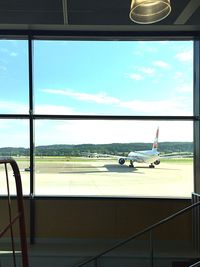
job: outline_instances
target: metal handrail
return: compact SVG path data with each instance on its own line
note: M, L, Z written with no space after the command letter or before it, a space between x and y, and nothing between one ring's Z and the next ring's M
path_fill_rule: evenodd
M5 164L7 182L8 192L8 204L10 209L10 194L9 189L8 174L6 164L10 164L12 168L15 180L16 187L17 199L18 212L16 216L12 220L11 213L10 214L10 221L8 225L0 232L0 238L9 229L13 230L12 229L13 224L18 220L19 220L20 241L21 245L22 257L22 261L23 267L27 267L29 266L28 257L27 245L26 234L25 217L24 212L23 198L22 189L21 177L19 169L17 164L15 160L11 157L0 157L0 164ZM13 259L15 256L14 245L13 248ZM13 239L13 232L11 232L11 238ZM16 263L14 259L14 266L16 266Z
M190 267L200 267L200 261L197 262L189 266Z
M156 223L133 235L132 235L128 238L115 244L115 245L94 256L89 259L84 261L76 266L76 267L80 267L85 265L100 258L102 256L108 253L117 248L122 246L127 243L144 234L153 230L159 226L177 217L198 206L200 206L200 201L199 201L175 213ZM189 266L192 267L194 266Z

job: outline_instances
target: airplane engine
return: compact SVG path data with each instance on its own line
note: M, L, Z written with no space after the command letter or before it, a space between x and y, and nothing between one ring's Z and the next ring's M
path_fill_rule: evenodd
M160 160L156 160L154 163L155 165L159 165L160 164Z
M120 158L119 160L119 164L122 165L125 163L125 159L124 158Z

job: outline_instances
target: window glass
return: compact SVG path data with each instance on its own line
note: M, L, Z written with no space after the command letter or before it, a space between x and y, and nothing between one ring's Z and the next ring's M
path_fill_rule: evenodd
M35 125L36 151L36 195L90 196L117 197L190 197L193 190L193 122L183 121L132 121L110 120L38 120ZM131 151L136 153L129 154Z
M34 46L34 63L35 111L40 114L79 114L116 115L165 115L169 116L174 115L192 115L193 109L192 105L193 97L193 42L187 41L164 41L160 42L156 41L35 41Z
M29 146L29 134L28 125L29 125L27 120L0 120L0 157L13 157L16 161L19 167L22 181L23 190L23 194L29 194L30 177L29 166L30 165L29 160L29 153L30 155ZM1 185L0 190L0 194L3 195L7 194L6 176L5 171L4 165L0 165ZM8 171L10 186L10 194L16 194L16 188L12 170L8 165Z
M193 42L187 41L76 41L34 41L34 101L36 114L57 115L83 115L81 120L54 120L35 120L36 169L36 194L41 195L126 196L190 197L193 188L193 122L178 121L85 120L84 115L180 116L193 116ZM29 104L28 48L27 41L7 40L0 40L0 79L2 90L0 105L0 114L28 114ZM29 194L30 177L29 146L29 120L1 119L0 130L0 156L11 156L15 158L20 168L24 193ZM151 156L151 149L158 127L160 132L158 150L160 154L158 160L142 162L140 158L145 150L147 157ZM1 188L0 194L4 194L6 190L6 183ZM130 151L139 151L133 157L129 155ZM15 194L14 185L11 181L13 189L11 193ZM5 170L0 165L2 176Z
M0 105L0 114L21 114L28 113L28 92L29 94L28 85L28 56L27 41L7 40L0 40L0 83L1 87L0 92L1 92Z

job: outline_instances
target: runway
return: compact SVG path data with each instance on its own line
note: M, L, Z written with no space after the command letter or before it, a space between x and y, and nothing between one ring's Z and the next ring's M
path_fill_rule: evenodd
M164 162L152 169L145 165L139 164L135 165L135 168L131 168L126 165L121 166L114 160L96 160L92 159L87 161L77 162L66 161L58 162L36 162L35 169L35 189L36 195L81 196L104 197L155 197L178 198L186 198L191 196L191 192L193 192L193 167L192 163L171 163ZM24 194L29 194L29 177L30 173L24 171L24 166L20 164L21 174ZM5 191L5 186L0 188L0 193L2 193L3 187Z

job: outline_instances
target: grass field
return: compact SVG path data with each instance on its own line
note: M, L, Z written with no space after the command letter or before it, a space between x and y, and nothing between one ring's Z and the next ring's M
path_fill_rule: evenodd
M51 195L80 196L119 197L178 197L185 198L190 197L193 190L193 162L191 158L171 159L163 159L160 164L153 169L148 168L148 165L142 164L135 164L135 168L131 168L127 165L119 166L117 159L103 158L64 157L37 157L35 161L35 191L37 195ZM25 170L29 165L29 159L20 157L15 159L19 166L21 174L24 194L29 194L29 182L30 172ZM6 189L6 184L0 188L1 195ZM14 194L14 185L12 177L11 182L12 191ZM0 175L4 176L4 171L1 166ZM9 176L12 176L11 171Z

